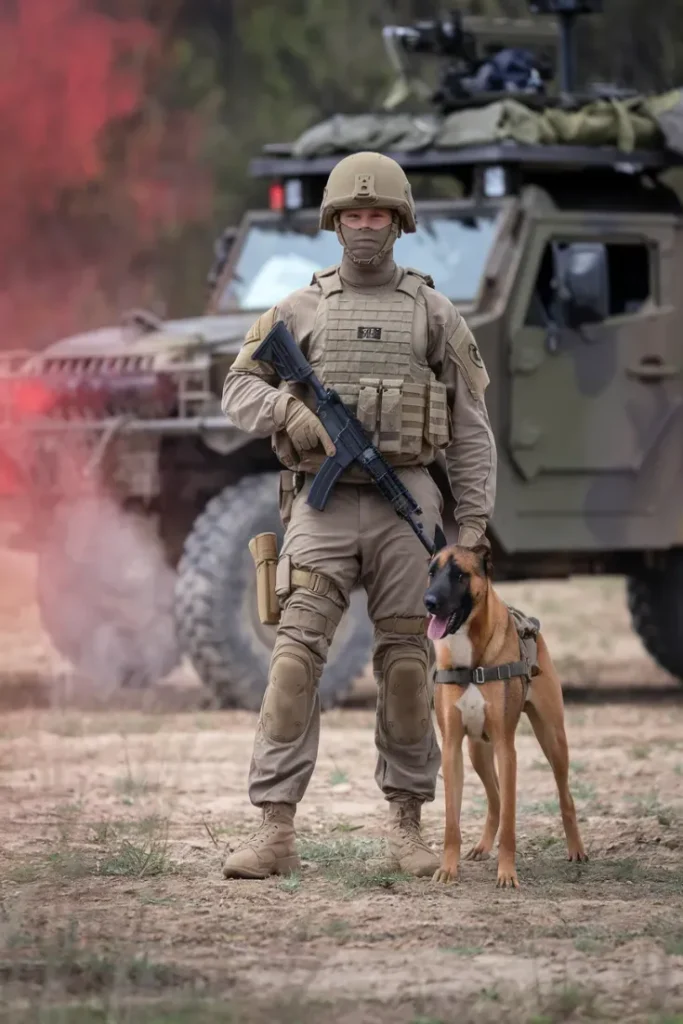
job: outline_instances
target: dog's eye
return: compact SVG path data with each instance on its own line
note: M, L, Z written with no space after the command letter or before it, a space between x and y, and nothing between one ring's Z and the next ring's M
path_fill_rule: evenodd
M436 566L432 564L432 565L429 566L428 571L428 576L430 579L434 577L436 570Z

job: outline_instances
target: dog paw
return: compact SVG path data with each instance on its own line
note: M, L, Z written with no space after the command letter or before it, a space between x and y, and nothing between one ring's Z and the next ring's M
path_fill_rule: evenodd
M491 848L482 844L478 844L468 851L465 857L466 860L475 861L482 861L488 859L490 855L490 850Z
M519 889L519 884L516 872L504 870L499 870L497 878L497 888L508 889Z
M458 881L459 877L459 872L457 868L453 870L443 867L437 869L432 877L432 880L444 884L449 884Z
M584 863L588 862L589 858L583 847L568 850L568 858L569 862Z

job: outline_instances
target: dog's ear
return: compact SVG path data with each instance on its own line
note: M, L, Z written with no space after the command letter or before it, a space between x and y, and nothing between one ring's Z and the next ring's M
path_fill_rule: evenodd
M491 548L489 541L484 537L477 545L472 548L472 552L480 558L485 577L491 577L493 568Z

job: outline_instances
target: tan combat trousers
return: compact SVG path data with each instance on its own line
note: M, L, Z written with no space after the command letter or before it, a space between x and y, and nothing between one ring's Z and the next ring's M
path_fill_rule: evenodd
M378 688L375 740L378 753L375 779L388 800L395 794L409 793L421 800L433 800L440 755L432 720L428 670L429 649L424 627L428 555L409 526L398 517L372 484L338 484L323 513L304 503L312 478L307 477L305 486L295 499L281 554L281 563L320 574L313 589L297 587L285 601L272 656L268 683L259 719L249 777L249 794L252 804L299 802L304 795L316 762L319 742L320 706L317 687L332 639L354 586L360 581L367 593L369 614L374 625L373 667ZM443 512L441 493L426 468L400 469L399 475L423 510L421 521L430 537Z

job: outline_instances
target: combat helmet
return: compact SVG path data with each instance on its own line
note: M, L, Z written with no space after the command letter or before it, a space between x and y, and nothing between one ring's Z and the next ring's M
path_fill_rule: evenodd
M356 207L375 206L397 211L401 229L407 233L416 232L416 211L410 184L403 170L395 160L377 152L366 151L356 153L342 159L331 171L324 192L320 212L320 227L324 230L335 230L334 214Z

